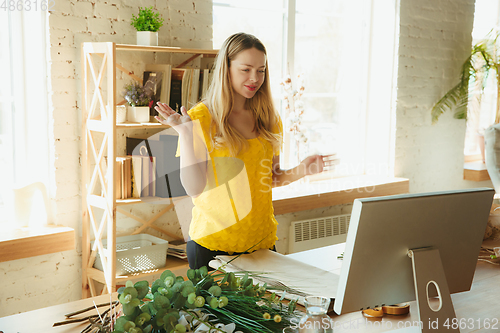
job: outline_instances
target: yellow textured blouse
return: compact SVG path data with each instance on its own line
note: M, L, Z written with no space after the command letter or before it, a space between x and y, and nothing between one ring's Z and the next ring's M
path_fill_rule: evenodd
M231 157L228 148L216 148L212 150L209 133L210 129L211 117L208 108L201 103L187 112L192 120L200 125L210 157L209 166L207 170L207 184L202 194L192 199L194 204L189 232L190 238L199 244L211 250L216 250L228 252L236 252L253 251L264 248L272 248L277 240L276 234L277 226L272 203L272 170L273 148L269 142L259 137L247 140L249 148L239 153L236 157ZM276 133L281 132L281 124L275 129Z

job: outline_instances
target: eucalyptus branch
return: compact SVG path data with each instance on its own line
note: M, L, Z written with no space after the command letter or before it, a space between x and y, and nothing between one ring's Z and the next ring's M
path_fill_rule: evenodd
M224 333L226 332L216 327L211 323L202 319L198 315L196 312L188 310L185 310L185 311L193 316L193 317L196 316L196 320L203 324L204 324L210 328L210 332L212 332L212 330L217 330L215 331L220 332ZM191 327L194 327L193 321L192 319L190 323ZM189 323L189 320L188 321Z

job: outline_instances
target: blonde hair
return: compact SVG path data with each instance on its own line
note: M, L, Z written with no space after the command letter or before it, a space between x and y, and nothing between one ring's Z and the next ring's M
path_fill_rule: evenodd
M267 52L261 41L252 35L244 33L237 33L226 39L218 53L215 63L212 81L204 99L211 114L211 122L210 131L212 147L227 147L234 157L243 150L248 148L248 142L229 123L229 116L233 106L233 91L229 73L230 62L242 51L253 48L263 52L266 56L265 72L264 81L254 96L246 101L246 107L253 112L255 123L254 130L272 145L274 154L278 153L281 147L282 139L280 128L280 119L272 100L269 79L269 72L267 64Z

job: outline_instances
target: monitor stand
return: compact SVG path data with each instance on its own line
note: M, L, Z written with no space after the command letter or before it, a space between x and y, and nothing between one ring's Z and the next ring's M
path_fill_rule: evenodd
M418 313L419 314L420 326L415 326L389 331L386 333L419 333L460 332L443 267L438 249L430 248L422 248L409 250L408 255L412 260L413 272ZM432 306L429 302L429 287L433 284L437 290L439 303L437 306Z

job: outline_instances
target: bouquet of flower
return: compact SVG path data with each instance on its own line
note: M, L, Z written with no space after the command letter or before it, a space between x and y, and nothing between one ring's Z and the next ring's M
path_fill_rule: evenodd
M298 81L298 89L294 90L292 86L292 80L290 76L288 76L280 83L284 88L285 93L283 97L286 117L286 130L294 134L296 142L297 155L300 164L300 160L299 152L301 143L304 144L308 142L308 138L304 130L306 130L302 124L302 117L304 113L304 104L301 100L301 98L305 89L302 78L299 74L297 77Z
M130 106L136 107L137 106L149 106L150 102L150 97L146 93L143 87L140 83L134 81L126 85L122 94L123 96Z
M115 320L111 320L113 326L108 330L114 333L163 333L214 332L225 333L235 331L253 333L262 332L280 332L298 318L295 308L296 301L291 301L286 305L274 293L264 298L267 286L254 285L253 281L248 272L239 276L232 272L228 273L208 272L206 267L194 270L190 268L187 272L187 280L180 276L176 276L170 271L164 271L159 279L153 282L151 288L146 280L134 284L130 281L118 291L123 314Z

